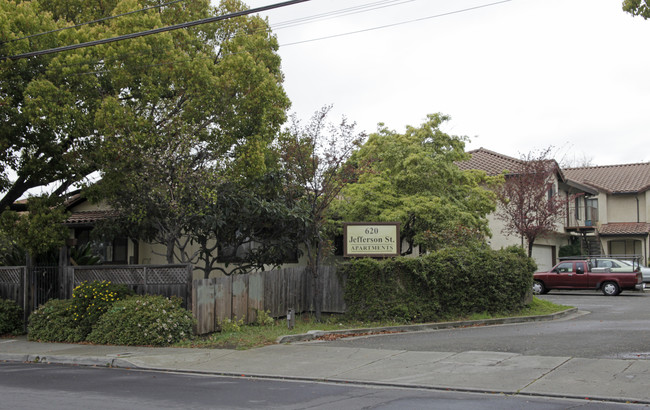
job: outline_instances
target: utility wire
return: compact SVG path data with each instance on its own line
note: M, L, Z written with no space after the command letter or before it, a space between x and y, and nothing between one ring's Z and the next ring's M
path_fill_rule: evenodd
M379 26L369 28L360 30L337 34L311 39L282 44L279 47L283 47L306 43L328 39L340 37L372 31L421 21L466 12L510 2L511 0L503 0L495 2L458 10L420 18Z
M383 8L396 6L401 4L413 2L418 0L382 0L351 7L318 14L289 20L271 25L270 30L274 32L282 29L311 23L312 22L319 21L362 13ZM114 18L150 9L151 8L165 6L180 1L187 1L185 0L177 0L172 2L152 7L118 15L106 17L101 19L77 25L79 26ZM102 59L91 62L90 61L63 65L63 67L68 67L89 64L96 64L102 62ZM255 30L254 33L236 33L234 37L247 36L256 33L266 32L267 28ZM61 29L48 32L40 33L21 38L22 39L45 34L74 27L66 27ZM14 39L8 41L16 41L21 39ZM99 72L105 72L108 70L103 70ZM83 73L87 75L92 73Z
M77 49L115 42L144 36L156 34L169 31L186 28L247 15L305 2L312 0L291 0L280 3L277 3L252 9L232 13L184 23L140 32L99 40L61 47L31 52L10 56L0 57L0 61L9 60L15 60L43 55L50 54Z
M406 21L354 31L343 33L317 38L282 44L279 47L284 47L312 42L366 32L386 28L407 24L420 21L452 15L492 6L512 1L513 0L503 0L500 1L473 7L453 11ZM116 69L106 69L104 70L92 71L74 74L75 75L90 75L106 73ZM174 61L166 61L168 62L146 65L141 67L152 67L162 65L167 65L174 64ZM297 21L313 18L317 18L327 14L328 15L336 12L330 12L294 20ZM78 63L73 65L91 64L90 65L101 63L102 59L94 62ZM382 3L390 3L391 1L369 3L375 5ZM213 59L215 56L207 56L198 58ZM233 53L226 53L229 55L243 53L244 51ZM337 12L345 12L353 8L340 10ZM402 2L414 1L416 0L402 0ZM240 35L251 35L249 34L237 34ZM274 30L278 29L273 25ZM190 60L179 60L182 61L192 61ZM301 24L307 24L307 21ZM394 2L398 0L391 0ZM73 64L65 66L72 66Z
M61 28L44 32L38 33L23 37L0 42L0 44L4 44L32 38L48 34L50 34L70 29L82 27L82 26L92 24L109 20L116 18L121 17L156 8L160 8L166 6L176 3L181 2L187 0L175 0L170 2L148 7L141 9L128 12L113 16L109 16L105 17L95 20Z
M326 12L319 14L286 21L273 24L273 31L289 27L292 27L316 21L324 20L362 13L383 8L399 5L416 1L417 0L386 0L382 1L377 1L347 8Z

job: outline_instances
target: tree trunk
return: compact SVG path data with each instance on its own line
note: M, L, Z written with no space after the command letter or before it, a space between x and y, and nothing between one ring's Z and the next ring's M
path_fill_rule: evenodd
M166 259L168 264L173 264L174 262L174 247L175 241L173 240L168 240L166 246Z
M318 323L321 321L322 306L321 293L321 288L319 274L320 253L319 249L319 245L316 245L316 249L314 249L314 244L307 241L305 243L307 250L307 258L308 260L307 271L311 276L312 281L311 288L312 295L311 299L313 304L315 319Z

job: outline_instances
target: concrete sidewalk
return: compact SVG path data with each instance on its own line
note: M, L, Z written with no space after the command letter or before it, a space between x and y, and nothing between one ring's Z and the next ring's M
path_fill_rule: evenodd
M244 351L220 349L125 347L29 342L24 336L14 339L0 339L0 361L54 363L186 372L241 377L256 377L352 383L388 386L573 398L650 404L650 361L642 359L625 360L611 359L589 359L568 357L526 356L514 353L473 351L457 353L447 352L414 352L403 350L385 350L332 347L320 342L278 344Z

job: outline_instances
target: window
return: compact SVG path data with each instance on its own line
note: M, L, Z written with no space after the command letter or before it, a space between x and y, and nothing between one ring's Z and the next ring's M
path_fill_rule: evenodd
M586 208L585 217L587 226L591 226L595 224L598 220L598 202L597 198L587 198L586 201Z
M562 273L573 272L573 263L571 262L566 262L558 265L557 270L558 272Z
M556 193L555 189L555 185L553 184L551 184L549 189L547 193L548 195L548 200L551 201L555 195Z

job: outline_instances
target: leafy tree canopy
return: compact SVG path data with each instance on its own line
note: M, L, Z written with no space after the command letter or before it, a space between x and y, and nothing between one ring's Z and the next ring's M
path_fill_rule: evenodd
M645 19L650 18L650 3L646 0L623 0L622 7L624 11L629 13L635 16L641 16Z
M409 126L402 135L383 127L370 136L368 140L352 158L351 162L370 161L370 171L362 174L356 183L348 185L341 194L342 199L337 205L334 217L349 221L401 221L401 235L411 246L404 253L412 252L412 245L425 245L432 248L441 247L453 237L460 236L467 239L482 238L489 233L487 215L495 210L495 194L485 187L498 179L486 177L485 173L476 171L461 171L454 163L468 158L464 151L465 137L451 136L441 131L440 126L450 118L441 114L431 114L419 128Z
M51 253L56 251L64 242L68 235L68 230L63 224L68 215L64 207L48 198L31 197L28 204L28 212L6 211L0 215L0 237L12 238L5 251L5 256L12 260L13 264L17 261L15 255L11 257L14 252L26 251L39 262L47 262L43 259L51 259ZM23 259L21 265L25 263L23 252Z
M181 238L181 232L189 232L209 211L222 180L256 179L266 172L268 149L285 120L290 103L283 89L277 41L262 18L243 16L214 23L28 59L0 62L0 115L7 126L0 129L0 161L4 166L0 178L0 209L4 209L31 188L48 185L55 196L95 172L102 178L87 195L93 200L105 200L119 212L126 231L135 237L165 244L168 260L189 261L192 255L183 254L190 238ZM5 56L127 34L247 9L239 0L222 0L216 8L207 0L182 1L163 6L153 0L36 0L27 2L0 0L0 39L0 54ZM36 34L68 27L48 34ZM109 20L102 17L123 15ZM79 24L100 19L92 24Z
M108 163L131 158L131 153L158 142L159 138L180 138L191 135L203 142L209 150L230 162L231 173L258 174L264 171L263 150L284 120L289 102L281 86L282 78L276 40L265 21L256 17L241 17L209 24L97 46L20 60L3 60L0 64L0 116L4 125L0 130L0 158L3 168L0 172L0 209L4 209L31 188L50 185L53 194L58 194ZM0 0L0 55L6 56L142 31L245 9L245 5L238 0L224 0L214 9L207 0L181 2L77 27L27 38L36 34L158 5L154 0L35 0L30 2Z

